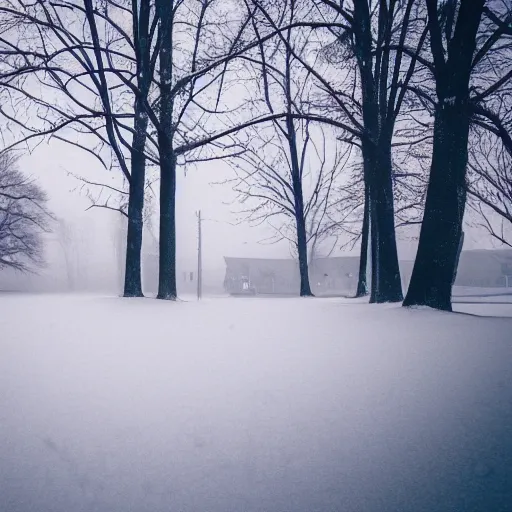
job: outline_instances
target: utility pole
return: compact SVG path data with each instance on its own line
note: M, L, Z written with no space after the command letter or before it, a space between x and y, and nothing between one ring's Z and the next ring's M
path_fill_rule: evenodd
M202 224L201 211L199 210L197 214L198 220L198 257L197 266L198 264L197 271L197 298L199 301L202 297Z

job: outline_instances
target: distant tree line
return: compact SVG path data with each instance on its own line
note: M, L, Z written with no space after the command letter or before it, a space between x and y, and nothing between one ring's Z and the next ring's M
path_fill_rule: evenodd
M17 167L16 154L4 152L0 156L0 269L9 268L19 271L25 272L41 266L43 262L43 245L42 234L49 231L53 218L47 208L47 196L34 179L21 173Z

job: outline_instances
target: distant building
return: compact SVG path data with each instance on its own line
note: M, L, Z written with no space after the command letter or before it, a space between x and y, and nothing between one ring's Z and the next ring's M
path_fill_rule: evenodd
M298 295L300 287L300 281L298 261L291 259L274 259L225 257L226 269L224 284L225 291L231 294L241 294L247 285L257 294ZM455 286L484 287L512 287L512 250L468 250L461 253ZM337 295L354 293L356 289L359 269L359 256L341 256L340 257L320 258L316 259L309 264L309 274L312 291L317 295ZM400 265L404 289L408 284L411 277L414 261L401 261Z
M245 289L246 284L258 294L279 294L292 295L296 294L299 285L298 276L298 262L291 259L275 259L235 258L225 257L226 267L226 273L224 281L224 288L228 293L233 294L243 293Z
M508 249L490 250L480 249L482 250L472 250L462 251L459 262L455 284L456 286L477 287L512 287L512 250ZM414 262L410 261L405 261L401 263L401 268L404 281L408 283L411 276Z
M243 293L245 283L258 294L297 295L300 287L300 281L298 261L290 259L236 258L225 257L226 269L224 288L230 294ZM309 265L310 283L314 294L336 294L349 292L357 286L359 257L333 257L316 259Z

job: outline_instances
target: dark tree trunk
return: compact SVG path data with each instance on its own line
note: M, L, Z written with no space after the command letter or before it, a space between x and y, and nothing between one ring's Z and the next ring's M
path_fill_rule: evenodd
M176 275L176 252L175 207L176 179L176 162L171 148L166 148L166 143L160 140L161 154L160 205L159 258L159 274L158 299L175 300L177 296ZM167 155L162 160L162 154Z
M297 241L300 277L300 296L304 297L313 296L310 286L307 250L307 239L304 215L301 215L302 210L298 210L299 213L296 217ZM302 195L302 189L301 191L301 197Z
M373 215L371 222L375 224L377 233L376 247L377 251L375 289L374 302L398 302L403 300L394 221L394 209L391 156L391 140L383 142L375 162L376 172L370 188L370 193L375 188ZM377 187L372 187L375 182Z
M363 143L363 158L367 161L370 196L370 226L372 265L372 282L370 298L370 303L400 302L403 298L397 250L394 220L394 210L391 157L391 144L387 137L383 137L376 145L370 142Z
M296 151L295 153L295 159L292 151L292 167L296 159L297 166L296 171L292 172L293 189L295 204L295 213L297 240L297 246L299 263L300 281L300 297L306 297L313 296L310 285L309 277L308 258L306 224L304 214L304 209L302 181L298 167L298 160ZM290 145L296 148L295 141L295 131L291 137L295 142Z
M287 135L290 149L292 181L294 200L294 205L296 225L297 245L299 263L300 281L300 296L303 297L313 296L310 285L309 278L306 224L304 214L304 204L302 182L302 175L298 155L295 127L292 119L289 115L286 120L287 128Z
M361 78L363 123L365 132L362 142L363 163L365 170L365 183L369 185L370 195L370 212L371 264L372 272L370 302L395 302L403 300L395 236L391 154L391 144L394 122L386 119L387 102L385 95L388 78L388 52L382 51L374 58L372 50L372 36L370 6L368 2L361 0L354 3L353 26L355 37L355 51ZM379 33L381 38L390 29L379 14ZM375 60L375 70L372 68Z
M174 99L172 94L173 64L173 30L174 2L170 0L159 0L157 4L160 16L161 44L159 55L160 67L160 125L158 135L160 163L160 203L159 258L159 282L157 299L175 300L177 296L176 275L176 234L175 211L176 189L176 158L173 147L174 130L173 125Z
M423 305L443 310L451 311L451 291L453 279L456 269L457 255L466 200L465 176L466 172L469 125L468 105L442 103L437 110L435 122L433 155L426 201L417 254L404 306Z
M124 291L124 297L142 297L141 262L141 257L143 233L143 219L145 176L145 158L144 154L148 121L141 104L136 104L135 111L134 135L131 152L131 177L129 193L126 257Z
M140 5L139 13L133 11L133 18L137 63L137 80L142 95L135 100L134 109L134 134L131 149L131 176L129 194L127 235L124 292L124 297L143 297L141 273L141 257L143 234L143 219L146 159L144 154L146 145L148 122L144 101L147 97L151 81L149 48L148 44L151 6L149 0L143 0Z
M297 249L298 253L300 278L300 297L306 297L313 296L310 285L309 279L307 237L302 180L302 166L303 162L299 162L299 152L297 144L297 136L294 122L291 115L293 107L292 90L292 79L291 68L292 56L288 46L286 49L286 59L285 82L284 86L286 98L286 108L288 114L286 118L286 136L288 143L290 154L291 172L294 201L294 208L296 224ZM291 33L290 28L287 32L287 40L290 41ZM292 1L291 6L292 11L291 15L292 19L295 5Z
M130 186L128 214L127 239L124 290L124 297L142 297L141 268L141 257L143 230L144 177L145 173L144 164L140 165L132 156L132 172Z
M441 35L436 0L427 0L428 18L438 101L435 118L432 162L424 214L416 258L404 306L424 305L443 310L451 311L451 290L457 264L457 257L466 200L466 168L468 157L467 149L470 119L469 94L469 83L478 29L486 0L461 0L454 34L448 45L448 58L446 62Z
M369 197L369 188L365 184L365 194L364 209L362 229L359 268L358 282L355 298L363 297L368 295L367 271L368 255L368 247L369 237L370 219L369 208L370 204Z

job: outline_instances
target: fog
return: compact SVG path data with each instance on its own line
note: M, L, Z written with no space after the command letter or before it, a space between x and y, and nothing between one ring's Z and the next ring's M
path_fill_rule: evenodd
M25 275L5 268L0 274L0 289L7 291L104 291L120 294L123 274L125 227L120 213L99 208L90 209L91 203L77 176L101 183L119 183L120 171L107 171L100 166L96 159L79 149L56 140L38 145L33 151L19 158L19 167L28 176L33 176L49 196L48 208L54 216L64 222L70 239L64 243L61 222L51 223L52 232L44 236L45 252L45 265ZM266 223L254 226L244 222L238 212L242 208L229 184L219 184L233 176L232 169L220 160L187 166L178 170L177 197L177 273L197 271L197 211L201 210L203 218L203 256L204 278L207 288L221 290L225 269L224 256L240 257L285 258L294 257L289 241L284 240L275 244L264 242L276 232ZM497 245L483 228L476 226L468 207L464 249L493 248ZM417 242L418 229L413 227L398 230L398 246L400 259L414 260ZM343 247L343 237L331 255L358 254L358 246ZM146 231L144 253L156 252L155 238ZM158 237L158 207L155 199L155 210L151 220L153 236ZM158 196L158 182L153 189ZM66 264L66 257L73 260Z
M121 268L116 250L117 244L126 237L120 213L98 208L90 209L91 203L76 176L103 183L119 183L119 171L105 171L93 157L78 149L57 141L53 141L49 144L41 144L33 152L22 157L19 162L20 169L29 176L34 176L49 196L48 207L52 214L67 223L71 237L69 250L80 255L74 261L77 275L75 290L119 292ZM203 218L203 260L205 280L215 280L221 287L224 270L223 256L258 257L291 257L289 242L265 246L260 242L274 233L267 225L251 227L239 221L239 205L233 203L235 196L229 186L215 183L231 177L231 169L220 161L192 166L178 170L177 199L177 254L178 270L195 270L197 263L197 211L201 209ZM52 224L52 232L45 237L45 266L28 275L6 271L0 277L0 286L5 290L63 291L68 289L68 278L58 222ZM158 237L158 212L156 207L152 217L153 233ZM151 242L151 236L146 232L146 239Z

